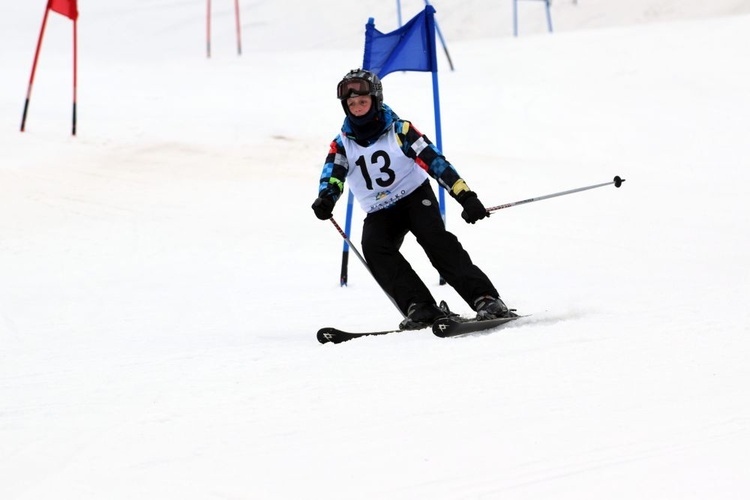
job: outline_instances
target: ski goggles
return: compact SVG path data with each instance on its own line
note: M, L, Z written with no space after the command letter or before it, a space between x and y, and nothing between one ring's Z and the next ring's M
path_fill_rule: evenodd
M368 80L359 78L350 79L344 80L338 84L337 91L337 96L339 100L347 99L353 95L370 95L372 90L372 85Z

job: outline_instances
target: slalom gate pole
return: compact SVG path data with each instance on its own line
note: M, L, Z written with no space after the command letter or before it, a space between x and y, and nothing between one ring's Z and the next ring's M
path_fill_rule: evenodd
M332 216L329 220L330 220L333 225L363 265L371 275L375 278L375 277L370 268L363 257L357 249L351 242L346 234ZM401 310L398 306L395 301L381 286L381 289L393 304L399 312L404 319L406 316Z
M49 8L46 8L43 18L35 53L25 101L20 129L21 133L25 131L27 116L29 108L31 94L35 76L36 70L41 48L49 12Z
M77 18L73 20L73 97L72 120L72 135L76 137L77 125L77 69L78 65L77 60Z
M589 186L573 189L561 192L536 197L514 202L487 208L487 212L491 212L515 206L547 199L560 196L571 194L614 184L615 188L619 188L625 180L616 175L613 181Z
M343 245L342 256L342 261L340 277L340 286L348 286L348 268L349 246L346 240ZM353 204L354 198L353 193L349 189L347 204L347 210L345 222L345 232L347 235L351 234L351 227L353 211Z
M211 58L211 0L207 0L206 6L206 50L207 58Z
M240 15L240 11L239 0L235 0L235 19L236 29L237 47L237 51L238 55L242 55L241 31Z

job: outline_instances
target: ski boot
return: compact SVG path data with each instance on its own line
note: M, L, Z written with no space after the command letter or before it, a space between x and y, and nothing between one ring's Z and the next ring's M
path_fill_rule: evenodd
M509 309L501 299L487 295L477 298L474 302L475 310L477 314L476 318L478 321L499 318L517 317L517 314L513 310Z
M400 323L399 328L402 330L415 330L430 327L435 320L450 316L456 316L449 309L445 301L441 301L440 306L433 303L414 303L410 304L407 314L404 320Z

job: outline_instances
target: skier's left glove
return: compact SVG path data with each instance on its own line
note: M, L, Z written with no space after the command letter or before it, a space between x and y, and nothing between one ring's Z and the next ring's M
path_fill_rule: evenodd
M473 224L479 220L490 216L490 214L478 198L475 192L467 190L461 192L456 198L463 208L464 209L461 214L462 218L468 223Z

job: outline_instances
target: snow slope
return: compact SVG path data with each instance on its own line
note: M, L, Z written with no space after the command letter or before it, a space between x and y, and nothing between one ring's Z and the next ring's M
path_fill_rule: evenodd
M449 199L447 222L510 305L532 316L490 335L441 340L424 331L320 346L314 332L326 324L354 330L395 327L401 316L353 257L348 288L338 287L342 238L311 212L322 161L343 117L332 90L342 74L361 63L364 24L370 16L384 32L396 27L394 2L312 0L290 9L281 2L242 2L243 56L236 56L232 2L214 2L212 58L205 58L205 4L180 0L99 1L80 5L79 40L78 137L71 137L70 21L56 15L49 18L25 133L18 130L44 3L14 2L0 19L0 445L0 498L11 500L72 499L643 499L746 499L750 493L750 398L748 394L750 205L747 199L750 99L750 6L740 1L554 1L555 34L546 35L541 1L523 3L521 37L512 38L511 3L469 0L460 5L432 3L457 70L449 72L441 54L440 90L444 152L488 206L625 177L627 183L504 210L475 225L465 225ZM386 102L434 138L431 81L427 74L405 73L384 78ZM420 249L409 239L403 248L436 296L463 314L471 312L452 290L441 286ZM424 4L403 1L405 19ZM357 244L362 213L356 212L352 238ZM334 215L342 223L346 209L340 203Z

